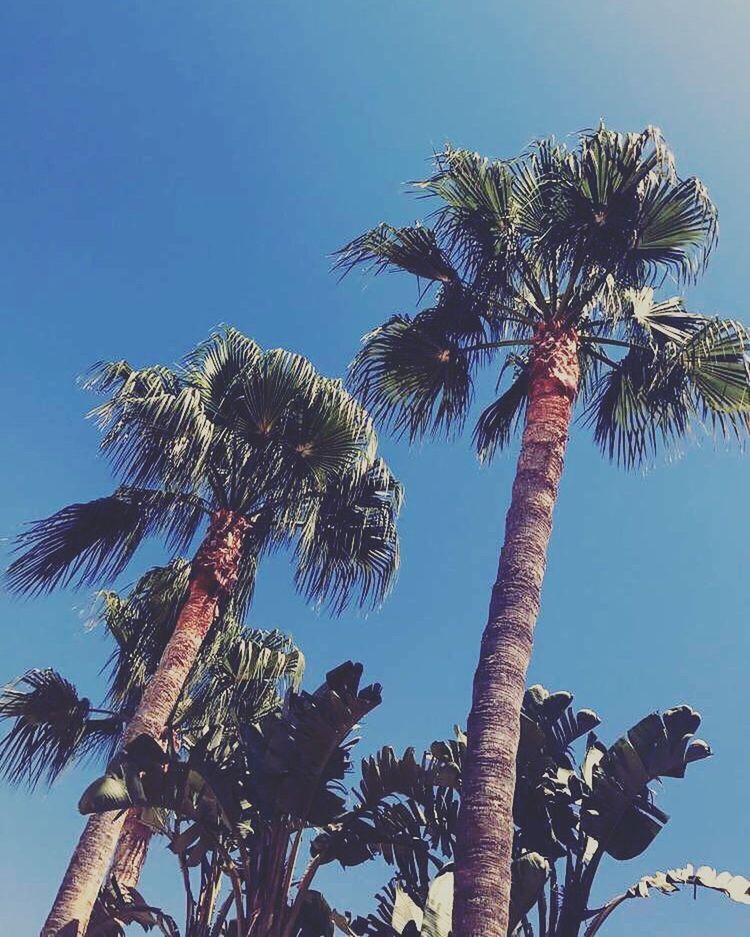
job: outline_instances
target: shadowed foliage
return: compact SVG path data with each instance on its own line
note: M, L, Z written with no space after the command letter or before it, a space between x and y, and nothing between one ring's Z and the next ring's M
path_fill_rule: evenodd
M574 710L572 694L562 691L551 693L539 685L528 688L524 700L517 768L518 781L513 808L514 838L509 936L524 937L594 937L612 912L630 897L647 897L650 887L671 894L683 883L715 889L742 903L750 903L749 881L741 877L693 867L645 877L635 886L599 908L588 906L601 860L607 855L616 860L632 859L645 851L669 819L656 805L652 783L667 777L683 778L688 765L711 755L708 745L693 735L700 725L700 716L687 705L648 715L607 748L594 733L600 719L591 709ZM438 853L434 874L424 883L399 873L377 897L377 910L365 918L347 918L348 933L376 937L450 937L453 896L453 852L449 845ZM434 743L429 754L433 781L460 792L466 739L458 729L455 740ZM445 844L455 843L456 819L441 816ZM431 835L424 844L428 847L436 842Z
M165 567L155 567L144 574L125 596L112 592L101 592L94 623L105 629L114 646L106 666L109 684L104 703L109 708L97 709L68 681L53 669L32 669L0 691L0 719L12 725L0 742L0 775L10 782L35 787L41 780L51 785L64 769L93 757L107 760L115 754L124 728L156 668L187 592L189 563L178 558ZM286 687L298 688L304 668L304 657L289 637L278 631L263 631L243 625L230 607L225 609L201 651L191 677L174 712L170 729L178 734L231 716L251 723L279 705Z
M181 753L166 754L145 735L135 740L83 794L79 809L89 813L138 806L167 811L163 830L182 870L188 911L183 933L196 937L262 933L271 937L322 937L333 933L334 921L346 922L312 886L319 868L334 861L348 869L380 855L415 881L428 883L432 847L421 838L427 816L437 838L454 795L447 789L443 801L435 796L429 763L416 761L410 749L400 759L389 748L362 762L361 782L350 794L343 783L350 768L357 724L381 701L379 685L361 687L362 666L348 661L328 673L324 682L314 693L289 691L283 704L254 722L241 720L230 705L223 718L184 735ZM303 848L310 853L300 876L295 871ZM145 903L139 895L130 900Z

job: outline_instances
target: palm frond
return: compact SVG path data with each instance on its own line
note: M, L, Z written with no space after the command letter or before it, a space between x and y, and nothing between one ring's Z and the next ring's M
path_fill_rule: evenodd
M223 428L232 424L234 410L241 388L242 376L251 372L261 360L262 350L255 342L232 327L225 327L218 330L205 341L201 343L182 362L182 374L187 384L199 390L203 407L213 423Z
M241 373L241 394L234 409L232 425L236 433L252 445L265 445L274 433L278 432L291 408L301 400L314 393L317 387L318 375L310 362L302 356L280 349L274 349L263 353L253 368Z
M620 286L642 287L659 281L667 274L689 281L704 267L717 236L717 211L698 179L680 180L676 174L673 156L657 127L647 127L641 134L621 134L602 126L581 135L578 149L563 162L551 188L555 193L556 205L563 208L547 237L548 246L556 245L561 266L582 276L575 292L579 313L604 275L614 276Z
M13 592L36 594L73 582L79 588L114 579L122 572L145 537L159 532L164 535L176 551L191 541L204 515L204 506L199 499L168 492L121 487L112 495L89 502L69 505L47 518L34 522L16 539L15 550L18 555L9 566L7 576L8 586Z
M528 369L524 363L516 364L516 372L510 386L491 404L481 413L474 430L473 439L479 459L483 462L490 462L497 452L508 445L514 432L523 418L525 411L528 392Z
M666 380L662 382L660 400L649 395L654 355L634 348L603 375L595 387L583 415L584 422L593 427L595 441L609 458L627 468L631 468L647 460L656 452L661 438L669 445L682 438L690 425L691 413L679 381L668 384Z
M99 619L115 642L116 646L107 663L108 679L108 702L129 715L133 714L148 681L155 672L166 645L171 636L183 603L187 595L190 565L186 560L179 558L163 567L155 567L145 572L125 596L112 592L100 592Z
M427 432L437 433L461 429L473 397L473 385L470 363L456 341L452 339L426 314L413 318L398 315L364 337L362 347L351 365L350 378L353 389L371 410L375 419L389 423L397 434L408 434L412 440Z
M110 461L114 470L125 482L138 487L160 485L190 491L200 485L205 462L215 433L215 427L204 411L200 391L188 384L176 373L164 367L152 367L139 370L128 369L123 363L97 365L97 370L87 386L111 392L108 400L92 410L91 414L104 434L100 447Z
M319 378L313 391L290 411L279 438L284 451L285 472L295 491L298 485L312 484L316 488L335 483L338 477L345 474L364 457L368 460L373 458L377 445L377 439L372 421L366 410L345 389L340 380ZM279 477L279 486L284 488L284 481Z
M0 774L12 783L26 783L33 789L42 779L51 784L67 766L99 750L112 750L120 736L123 722L118 716L93 719L90 701L79 696L74 686L53 669L29 671L0 693L0 720L13 720L13 725L0 742Z
M696 394L702 411L702 416L721 428L725 433L731 431L737 434L747 431L750 427L750 331L742 323L732 320L706 320L701 329L693 334L685 344L681 354L681 363Z
M412 183L417 190L440 199L443 204L435 211L435 229L446 244L449 255L455 258L465 280L492 283L498 291L507 287L513 275L513 265L506 261L514 248L514 234L512 222L514 177L510 164L486 159L473 152L448 146L435 159L435 174L426 180Z
M414 226L397 228L384 223L352 241L336 253L335 268L342 270L345 274L357 266L370 264L378 273L394 267L429 281L454 282L457 278L457 274L447 257L440 248L434 230L419 224Z
M682 315L680 306L670 302L659 311L658 305L650 308L656 315L642 318L641 324L650 328L657 341L652 347L635 346L598 380L587 403L583 419L594 427L595 440L609 457L627 467L632 467L653 456L660 445L672 449L693 430L705 427L738 438L744 437L750 429L750 333L742 324L732 320L712 320L688 314Z
M243 615L247 612L254 597L259 565L264 551L273 545L266 542L262 532L251 529L244 539L238 566L237 580L232 595L232 607L237 614Z
M560 285L567 258L559 249L565 243L575 211L575 186L572 180L570 155L565 147L551 138L535 141L524 156L512 164L515 226L524 250L530 260L535 259L541 262L543 270L556 270L556 277L547 276L551 293ZM553 305L556 297L550 294Z
M217 479L216 485L229 505L235 510L251 513L268 498L281 503L298 492L300 462L299 453L289 453L288 434L309 402L319 391L321 378L306 358L280 349L263 352L254 367L238 374L237 395L233 399L228 428L219 446L213 450L211 469Z
M296 553L297 569L295 578L298 587L310 600L328 603L335 613L340 613L356 595L360 605L367 603L379 604L392 586L399 566L399 543L396 521L403 499L403 490L382 460L378 460L364 471L357 469L328 488L310 515L302 533Z
M647 287L637 290L633 289L625 290L615 314L616 323L622 322L628 334L634 339L661 347L668 342L678 345L684 344L694 333L702 328L706 322L705 316L688 311L682 298L677 296L660 301L655 301L653 288Z
M280 706L286 690L298 691L304 671L305 662L304 655L289 637L278 631L265 632L243 626L228 613L221 628L216 633L215 640L204 645L173 720L176 727L182 732L192 733L203 728L219 725L235 727L259 721L265 715Z
M693 279L704 267L718 236L718 213L702 183L697 178L690 178L675 184L650 176L644 184L641 200L637 238L633 251L634 273L639 280L664 270L683 280Z

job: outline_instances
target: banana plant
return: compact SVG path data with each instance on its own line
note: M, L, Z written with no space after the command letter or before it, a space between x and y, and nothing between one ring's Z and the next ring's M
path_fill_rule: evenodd
M435 783L432 757L417 761L411 748L399 758L389 747L363 761L360 783L350 791L344 786L358 723L382 701L380 685L360 687L363 666L348 661L331 671L316 692L289 690L283 706L254 721L230 715L185 734L180 752L167 752L144 735L134 740L110 763L107 773L86 789L78 806L85 814L144 807L165 813L164 831L179 864L186 895L186 919L178 937L331 937L335 926L348 926L346 917L337 913L313 885L321 867L335 862L345 869L381 856L392 864L417 897L425 892L440 862L435 853L457 816L457 792ZM304 850L309 856L300 873L296 870ZM139 896L132 899L154 910Z
M360 688L362 666L347 662L329 673L315 693L289 691L283 707L254 722L226 717L188 733L179 752L166 752L145 737L136 739L82 797L80 807L86 813L146 806L166 810L165 832L182 871L188 910L182 930L138 894L129 896L129 921L158 928L172 937L332 937L450 937L453 890L453 865L466 739L459 729L452 740L435 742L420 760L410 748L399 757L389 746L362 761L359 783L348 791L342 783L351 766L356 724L380 702L380 686ZM711 755L708 745L695 737L701 717L687 705L648 715L608 747L594 733L600 719L591 709L574 710L572 694L533 686L525 693L518 758L509 936L547 937L594 937L614 910L631 897L647 896L649 887L668 893L685 884L713 889L750 904L750 881L701 867L651 876L599 908L588 906L602 859L624 860L642 854L669 820L656 804L650 784L664 777L684 778L688 765ZM379 857L393 868L393 878L377 896L377 909L365 917L335 910L314 885L319 868L334 862L347 869ZM300 875L296 869L303 849L310 854Z
M700 887L719 892L734 901L743 904L750 904L750 879L725 871L720 873L708 866L703 866L696 869L689 864L682 868L645 876L623 893L613 898L597 911L586 929L585 937L594 937L612 913L628 899L649 897L651 888L667 895L680 891L680 886L688 886L694 889Z
M383 919L383 909L388 908L390 915L390 929L377 928L378 919L370 919L364 933L396 934L406 937L450 937L452 921L454 884L453 865L445 866L429 885L426 901L422 908L400 885L391 883L391 891L381 895L380 924ZM515 929L524 916L531 910L550 873L550 863L538 853L527 853L513 861L510 912L511 931ZM360 930L351 929L351 934L363 933L359 924Z
M589 907L591 893L602 859L629 860L644 852L670 819L656 804L651 784L665 777L683 778L688 765L711 755L709 745L694 736L700 724L700 715L686 705L648 715L607 748L594 733L601 720L589 709L574 710L572 694L563 691L551 693L539 685L530 687L524 696L517 764L517 783L513 805L514 831L509 934L527 937L577 937L586 926L585 937L594 937L612 912L630 897L645 897L651 887L669 894L683 884L712 888L750 904L750 881L741 877L692 867L642 879L637 885L596 910ZM348 918L342 932L365 937L451 937L454 827L442 830L442 865L420 893L399 873L377 897L377 910L366 917ZM460 795L466 739L459 729L454 740L434 743L427 755L435 785L446 785Z

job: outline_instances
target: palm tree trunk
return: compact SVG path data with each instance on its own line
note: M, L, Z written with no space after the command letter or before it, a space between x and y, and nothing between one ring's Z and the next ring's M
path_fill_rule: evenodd
M453 937L507 937L513 833L512 809L515 783L515 764L526 675L531 654L555 503L563 466L573 405L579 378L577 333L551 325L538 329L531 354L526 421L505 529L505 535L474 681L472 707L468 722L466 763L463 772L461 808L456 855L456 886L453 923Z
M250 522L244 517L222 509L212 516L208 531L193 560L188 595L178 617L174 631L165 648L156 671L145 689L137 710L125 731L124 745L143 733L162 741L169 720L205 637L223 600L231 594L238 576L242 543ZM113 856L127 812L116 815L110 813L90 817L69 865L48 918L41 931L41 937L83 937L93 906Z
M115 879L119 887L124 891L137 887L153 833L153 829L142 820L142 813L140 809L134 808L128 811L118 840L114 857L110 871L110 877Z

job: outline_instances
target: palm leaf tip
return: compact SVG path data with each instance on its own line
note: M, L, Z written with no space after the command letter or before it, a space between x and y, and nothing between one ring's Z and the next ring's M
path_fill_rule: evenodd
M155 533L165 534L169 546L178 551L191 541L204 515L205 507L199 498L155 490L138 489L122 486L113 495L88 502L69 505L49 517L31 523L15 542L15 556L6 573L7 587L16 594L41 594L72 583L77 589L113 580L124 570L145 537Z
M78 380L83 389L103 393L108 393L120 388L127 379L133 374L134 370L125 359L114 361L99 361L92 365Z
M377 273L392 269L398 269L429 281L448 283L457 280L457 274L448 258L439 245L434 231L420 224L399 228L383 223L349 243L335 254L334 269L340 269L343 276L358 266L369 265Z
M498 451L507 446L524 415L528 391L528 376L526 368L522 366L518 371L510 387L480 415L474 430L474 443L480 461L490 461Z
M59 585L65 585L74 580L78 588L116 577L126 566L146 532L145 518L136 501L115 496L69 505L49 517L33 522L17 538L14 551L17 555L7 570L7 583L10 591L19 594L34 594L47 592Z
M660 445L673 451L696 429L712 430L727 437L742 439L750 432L750 332L740 323L687 313L672 300L635 313L638 326L646 335L649 345L633 345L625 356L594 381L583 414L584 421L593 427L595 440L605 454L628 469L654 457Z
M13 724L0 743L0 774L13 784L25 783L33 789L42 779L51 784L68 765L102 746L109 747L121 729L121 721L117 717L90 719L92 710L88 699L79 697L75 687L54 670L30 670L13 684L4 688L0 694L0 720L11 720Z

